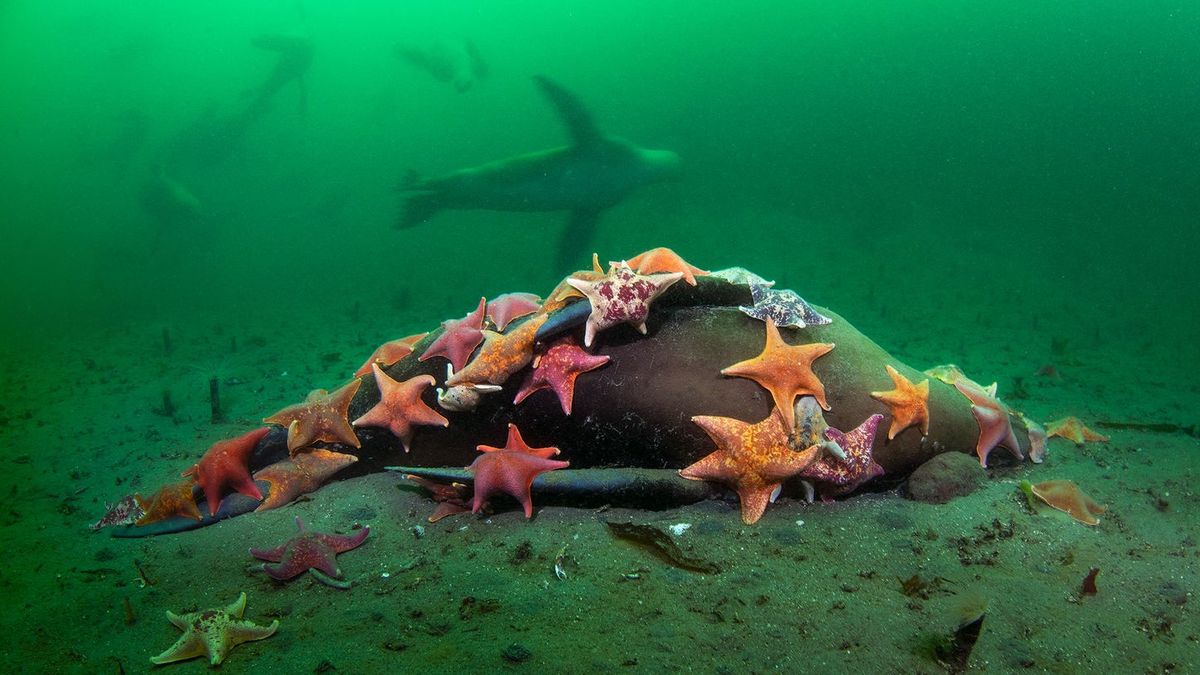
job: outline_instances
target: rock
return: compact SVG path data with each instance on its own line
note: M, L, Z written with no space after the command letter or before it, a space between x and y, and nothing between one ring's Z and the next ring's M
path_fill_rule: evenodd
M532 656L532 652L519 643L512 643L503 651L502 655L505 660L514 663L522 663L529 660Z
M907 497L916 501L934 504L944 504L957 497L968 495L977 489L986 476L984 471L976 459L967 454L950 452L938 455L921 464L911 475L908 482Z

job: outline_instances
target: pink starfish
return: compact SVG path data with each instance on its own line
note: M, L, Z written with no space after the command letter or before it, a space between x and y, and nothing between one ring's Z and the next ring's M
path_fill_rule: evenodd
M513 403L519 403L533 393L543 389L551 389L557 396L564 414L570 415L572 410L573 396L576 378L582 373L597 369L609 361L609 355L599 356L589 354L573 342L563 341L554 345L536 361L536 364L517 393Z
M531 293L514 292L501 295L487 303L486 315L495 326L497 332L503 332L508 324L514 319L534 313L541 307L541 301L539 297Z
M994 396L994 388L989 391L968 380L960 380L953 383L959 392L968 398L972 404L971 410L977 420L980 430L976 451L982 467L986 468L989 454L996 446L1007 447L1017 459L1025 459L1012 427L1008 408Z
M369 525L351 535L338 535L306 531L301 519L296 517L295 522L299 532L282 545L273 549L250 549L249 553L257 559L280 564L274 565L264 564L261 569L276 580L287 581L309 570L322 583L340 589L348 589L351 583L340 579L341 573L336 563L337 554L356 548L366 540L370 531Z
M621 263L610 270L609 274L593 281L568 277L567 283L585 295L589 300L592 310L586 323L584 345L590 347L597 332L622 323L628 323L644 335L647 329L645 323L652 301L683 277L683 272L648 275L636 274L627 264Z
M442 356L450 360L455 370L461 370L467 362L475 348L483 341L482 329L485 310L487 304L485 298L481 298L477 309L458 320L449 320L442 322L443 332L434 342L429 345L419 358L421 362L437 356Z

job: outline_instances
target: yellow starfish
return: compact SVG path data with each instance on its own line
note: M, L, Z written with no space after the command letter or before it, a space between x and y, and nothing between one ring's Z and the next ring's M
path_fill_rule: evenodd
M219 665L234 647L244 642L262 640L274 634L280 623L276 619L268 626L259 626L243 618L247 596L243 591L237 600L223 608L206 610L177 615L170 611L166 612L167 619L184 633L174 645L159 655L150 658L150 662L156 665L180 661L202 656L209 657L210 665Z

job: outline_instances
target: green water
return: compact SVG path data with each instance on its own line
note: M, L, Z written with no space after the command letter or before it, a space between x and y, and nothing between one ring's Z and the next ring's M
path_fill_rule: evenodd
M403 288L420 320L441 317L443 298L426 314L419 299L441 293L447 275L466 297L518 287L541 291L566 272L542 266L564 218L558 214L444 213L418 230L392 231L400 200L393 190L407 169L431 175L565 142L561 126L529 78L546 73L578 94L604 129L650 147L673 148L686 163L683 181L641 190L605 216L592 244L605 257L627 256L652 245L668 245L709 265L798 270L788 281L829 305L859 302L838 292L838 277L883 265L937 266L956 259L974 274L953 284L1021 289L1030 294L1111 306L1088 317L1108 325L1114 303L1124 320L1154 321L1174 334L1193 330L1195 224L1200 198L1196 117L1200 104L1200 11L1193 3L1070 2L1039 7L966 3L633 3L452 3L443 5L307 3L6 3L0 10L0 128L5 215L1 299L19 333L62 320L107 322L116 315L184 311L191 305L330 304L387 299ZM200 220L187 228L164 227L139 207L138 192L171 142L207 115L229 114L266 78L275 56L249 44L266 31L308 34L314 50L303 117L295 85L285 86L234 146L209 163L189 157L169 169L204 204ZM392 56L397 43L422 45L465 38L473 40L490 67L490 77L462 94Z
M1200 364L1200 2L434 2L0 2L0 387L0 467L10 508L0 525L22 556L0 579L25 609L0 615L22 633L1 655L24 668L31 653L78 673L143 662L177 637L160 613L198 603L228 603L247 585L256 619L298 603L279 639L257 645L263 659L287 652L288 667L311 669L333 654L372 672L336 648L303 641L325 598L249 582L211 527L185 545L161 538L127 548L97 536L72 551L107 499L172 478L216 439L241 432L312 387L333 387L380 342L434 327L505 291L547 292L570 271L552 264L567 214L446 210L413 229L396 230L406 174L432 176L566 143L568 133L532 78L543 74L577 95L602 131L681 156L682 176L638 189L602 215L571 268L669 246L702 268L747 267L838 313L891 352L921 368L954 360L1043 420L1071 414L1144 423L1194 424L1198 393L1190 378ZM717 503L670 517L691 519L742 587L704 586L667 617L706 645L698 672L840 663L844 669L929 667L900 645L879 662L870 635L849 645L826 598L865 589L847 604L897 640L914 603L891 588L893 577L948 575L965 596L972 576L999 607L985 654L998 668L1047 667L1062 648L1075 666L1166 670L1195 639L1194 574L1176 569L1195 555L1194 436L1129 433L1100 450L1054 445L1049 475L1087 482L1113 509L1097 537L1031 520L1000 475L972 505L931 513L900 499L861 502L863 510L796 511L749 531ZM441 641L438 626L461 626L468 592L526 609L545 600L547 562L570 540L583 578L601 579L520 639L561 667L581 645L612 670L680 667L675 638L663 632L639 643L652 606L677 604L687 578L646 572L646 606L616 605L635 569L599 530L579 537L578 512L566 508L531 524L515 517L461 536L429 527L444 551L413 568L427 580L399 616L370 627L363 615L398 611L383 591L337 606L338 635L407 633L412 652L367 652L367 659L493 659L512 641L509 624L479 621ZM425 515L426 501L415 498L371 524L384 535L345 559L351 572L383 589L375 570L419 557L411 548L386 549ZM469 40L489 72L459 88L396 57L397 45L462 50ZM302 80L263 90L279 56L254 44L264 35L301 36L312 49ZM986 549L994 511L1018 523L1018 535L999 544L1003 570L968 566L949 542L955 533ZM322 497L344 527L395 488L377 474L364 490L338 482ZM786 660L768 628L733 658L715 644L781 620L824 661ZM90 618L70 649L48 628L57 592ZM1064 602L1090 565L1103 565L1106 592L1086 608ZM135 558L151 560L163 586L137 595L125 580ZM226 425L208 424L208 377L226 381ZM558 629L586 611L608 629L561 643ZM1101 633L1140 650L1128 659L1092 649ZM170 385L185 422L150 414ZM188 587L200 564L221 588L217 599ZM510 575L508 553L532 543L536 562ZM266 543L284 531L248 523L237 532ZM760 577L735 577L747 557L764 561ZM140 620L122 624L120 602L133 596ZM261 665L243 646L226 669ZM904 555L879 556L880 543L895 536ZM1006 596L1031 604L1035 613L1002 608ZM830 531L861 535L842 551ZM1054 382L1034 375L1046 364L1064 372ZM176 352L163 352L160 330L174 334ZM1137 604L1164 595L1169 608Z

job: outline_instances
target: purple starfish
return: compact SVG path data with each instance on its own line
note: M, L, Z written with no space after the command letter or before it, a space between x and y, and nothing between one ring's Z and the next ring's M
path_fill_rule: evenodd
M295 521L299 532L283 544L273 549L250 549L249 553L257 559L280 564L274 565L264 564L260 568L274 579L281 581L289 580L307 571L324 584L340 589L348 589L351 583L340 579L341 573L336 563L336 555L355 548L362 544L369 534L370 528L366 527L351 535L338 535L306 531L302 521L298 516Z
M778 327L786 326L800 328L812 325L831 324L831 319L819 313L793 290L774 290L767 285L751 283L750 287L753 306L739 306L739 310L752 317L765 321L770 317Z
M543 389L551 389L557 396L564 414L571 415L575 382L580 374L599 368L608 362L610 357L606 355L598 356L589 354L574 343L562 341L556 344L538 359L537 364L527 377L524 383L516 395L514 403L519 403L536 391Z
M799 474L801 478L818 484L823 499L851 492L863 483L884 473L884 468L873 459L873 445L877 428L883 416L879 414L873 414L855 429L847 433L832 427L825 429L825 437L841 448L845 454L844 459L828 455L823 456Z

